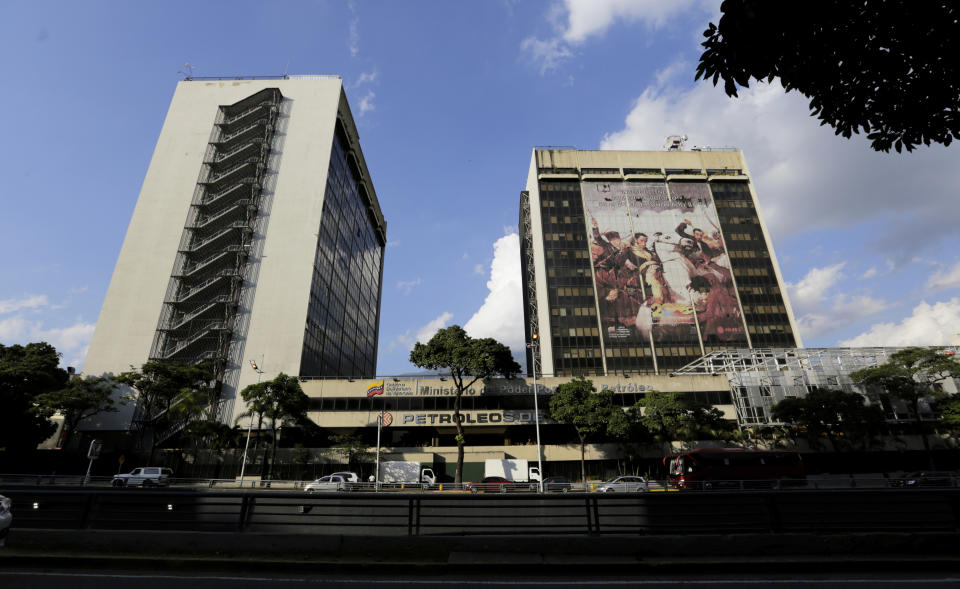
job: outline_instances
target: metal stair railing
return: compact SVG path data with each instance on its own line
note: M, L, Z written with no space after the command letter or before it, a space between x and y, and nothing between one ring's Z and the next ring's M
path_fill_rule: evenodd
M259 119L248 126L224 136L215 142L217 144L227 144L236 138L252 130L270 125L270 119Z
M253 138L248 142L244 143L233 149L224 153L215 152L212 158L205 158L204 163L211 164L218 164L229 159L235 155L249 149L252 146L258 145L262 146L264 141L263 138Z
M219 125L228 125L240 120L259 109L265 107L270 107L276 105L273 101L268 99L261 102L236 115L234 115L222 121L215 123Z
M205 228L214 224L218 221L226 217L235 212L246 203L242 203L238 202L229 205L211 216L198 218L194 223L185 226L186 229L196 230Z
M170 351L164 354L165 359L169 359L176 355L180 352L207 337L213 332L221 330L221 328L228 330L232 328L224 321L216 321L216 325L208 328L202 329L185 340L181 340L172 351Z
M260 157L250 157L225 171L212 175L202 182L203 184L212 185L235 173L246 166L258 164Z
M205 239L196 242L181 251L188 253L195 253L203 249L204 247L228 234L235 229L250 229L249 223L246 221L237 221L223 228L223 230Z
M179 295L175 302L181 303L186 301L197 293L207 288L211 285L226 277L236 276L240 276L240 270L230 268L232 269L226 269L216 274L203 282L188 289Z
M231 193L244 188L247 184L241 183L229 187L218 192L207 192L205 196L197 201L194 205L204 206L208 206L227 196Z
M223 300L215 300L206 304L190 313L183 315L180 319L170 322L170 326L165 329L172 331L179 329L191 322L198 317L218 307L224 303L229 302L232 297L228 295L222 295L215 298Z

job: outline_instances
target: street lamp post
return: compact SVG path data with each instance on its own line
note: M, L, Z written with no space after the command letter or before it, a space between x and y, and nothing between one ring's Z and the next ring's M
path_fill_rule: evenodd
M533 333L531 337L531 342L532 352L531 356L533 379L533 387L535 414L535 423L537 442L538 466L540 478L538 483L539 493L543 492L543 485L544 473L542 465L542 454L539 421L538 394L536 367L537 346L539 337L537 333Z
M241 487L243 483L245 470L252 427L252 413L249 417L247 436L244 450L240 476L240 481ZM263 371L253 360L250 360L251 367L257 372L258 376L257 384L259 385Z

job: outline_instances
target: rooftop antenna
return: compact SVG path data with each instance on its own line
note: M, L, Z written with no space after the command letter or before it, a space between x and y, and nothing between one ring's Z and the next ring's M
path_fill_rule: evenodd
M685 143L688 138L686 135L671 135L666 137L664 147L665 150L672 151L682 151Z
M184 79L188 81L193 79L194 70L194 66L193 66L188 62L183 65L183 70L178 71L178 74L184 74Z
M288 59L288 61L285 68L283 76L283 79L288 79L288 73L290 61Z

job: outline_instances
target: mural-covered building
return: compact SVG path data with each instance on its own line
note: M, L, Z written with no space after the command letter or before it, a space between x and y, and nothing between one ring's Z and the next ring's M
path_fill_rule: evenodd
M741 348L797 347L801 344L772 245L742 153L736 150L594 151L546 148L533 150L526 190L521 194L520 223L526 338L539 335L538 346L528 346L528 372L554 376L620 374L668 374L714 351Z

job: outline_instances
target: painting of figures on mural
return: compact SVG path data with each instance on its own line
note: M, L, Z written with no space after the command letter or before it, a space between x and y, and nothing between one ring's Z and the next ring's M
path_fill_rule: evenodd
M595 284L605 342L610 343L633 341L640 344L682 342L712 343L745 341L744 319L735 294L732 272L709 188L705 183L661 182L585 182L582 187Z

